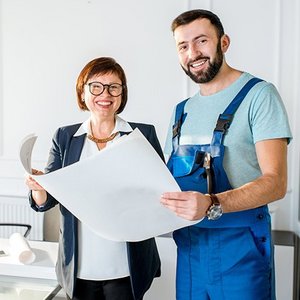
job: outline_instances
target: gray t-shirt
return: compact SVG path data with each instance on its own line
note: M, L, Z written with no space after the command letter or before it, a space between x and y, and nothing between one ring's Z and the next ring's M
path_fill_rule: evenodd
M270 83L263 81L255 85L249 92L239 107L235 114L231 125L224 139L225 152L224 163L224 169L233 188L236 188L259 177L261 173L256 156L255 143L259 141L277 138L287 138L288 142L292 137L287 115L284 105L278 92L274 86ZM185 111L187 116L182 126L181 131L180 144L184 145L189 144L210 144L212 136L218 117L226 108L240 90L253 76L248 73L243 73L235 82L225 89L215 94L208 96L201 96L199 92L189 99L185 106ZM171 120L167 137L164 151L167 156L170 156L172 149L172 127L175 117L175 109Z

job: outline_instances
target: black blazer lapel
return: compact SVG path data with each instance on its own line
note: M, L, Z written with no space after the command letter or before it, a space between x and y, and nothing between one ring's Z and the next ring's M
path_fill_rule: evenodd
M82 150L84 143L86 135L87 134L84 134L79 136L73 137L71 138L69 146L69 150L67 151L68 155L64 163L64 166L70 165L74 163L79 161Z

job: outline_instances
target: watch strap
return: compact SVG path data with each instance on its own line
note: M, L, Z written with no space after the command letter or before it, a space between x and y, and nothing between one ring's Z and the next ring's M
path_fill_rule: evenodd
M216 195L211 193L211 194L208 195L210 196L212 203L212 205L220 205L220 202L217 196Z
M214 194L205 194L210 197L211 201L211 204L208 209L206 213L208 220L216 220L220 218L222 216L223 212L222 207L217 196Z

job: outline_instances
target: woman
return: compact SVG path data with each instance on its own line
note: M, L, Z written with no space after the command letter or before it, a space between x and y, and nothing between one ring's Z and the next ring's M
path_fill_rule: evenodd
M149 288L154 278L160 276L160 260L154 238L139 242L115 242L106 240L95 234L60 204L61 218L58 259L56 270L58 281L65 291L70 299L91 300L95 299L116 300L140 300ZM127 90L125 73L121 66L113 59L108 57L102 57L90 61L83 69L79 75L76 86L78 107L82 110L90 112L90 118L83 123L59 128L55 133L47 167L45 173L51 172L85 158L110 145L123 134L127 134L137 127L144 135L163 159L162 151L153 125L126 122L117 115L126 107L127 97ZM31 190L29 198L32 208L37 211L46 211L59 203L32 178L29 174L26 179L26 184ZM43 174L39 171L33 170L35 174Z

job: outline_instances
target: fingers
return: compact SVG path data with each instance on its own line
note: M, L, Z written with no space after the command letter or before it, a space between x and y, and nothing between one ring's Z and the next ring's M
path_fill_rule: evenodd
M183 218L187 220L193 221L194 220L199 220L203 218L204 214L204 213L195 208L185 207L180 207L172 205L164 205L165 207L169 209L173 212L179 217Z
M35 169L32 169L32 173L33 175L37 175L39 171Z
M36 169L32 169L32 175L40 175L45 174L41 171Z
M169 205L163 205L166 207L176 214L178 216L185 218L189 220L191 219L191 216L188 208L175 206Z
M197 220L201 219L205 216L207 209L208 203L207 203L205 195L201 194L202 193L191 191L186 192L168 192L163 194L161 198L161 202L164 206L172 211L177 215L188 220Z
M42 186L40 186L36 180L32 177L30 176L32 175L27 174L25 177L25 183L31 191L32 190L36 191L40 190L44 190Z
M182 200L166 198L161 198L160 202L165 206L168 206L169 208L173 207L182 208L186 207L187 205L186 201Z
M166 199L183 200L187 200L191 195L192 194L196 192L189 191L187 192L166 192L162 194L162 198Z
M32 190L36 190L34 191L41 190L42 190L42 188L36 181L32 180L26 180L25 183L31 191Z
M189 207L193 204L191 203L196 203L198 200L199 194L200 193L191 191L186 191L188 192L167 192L162 194L161 199L161 203L165 205L172 206L180 207L183 208L189 206Z

